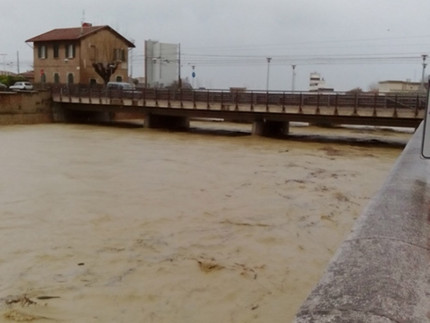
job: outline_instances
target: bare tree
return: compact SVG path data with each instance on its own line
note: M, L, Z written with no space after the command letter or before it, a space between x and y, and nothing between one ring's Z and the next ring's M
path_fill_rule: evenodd
M106 85L109 82L112 75L114 74L121 63L126 61L127 51L124 47L124 43L116 38L111 38L107 40L106 39L93 46L92 61L92 65L95 71L103 80Z
M101 62L97 62L92 64L96 72L103 80L106 85L109 82L110 78L115 72L119 64L118 62L111 62L105 63Z

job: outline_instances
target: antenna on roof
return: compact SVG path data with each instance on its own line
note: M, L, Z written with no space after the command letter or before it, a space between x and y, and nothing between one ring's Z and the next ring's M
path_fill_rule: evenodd
M81 25L80 23L81 29L81 36L83 33L83 29L85 21L85 11L83 8L82 12Z

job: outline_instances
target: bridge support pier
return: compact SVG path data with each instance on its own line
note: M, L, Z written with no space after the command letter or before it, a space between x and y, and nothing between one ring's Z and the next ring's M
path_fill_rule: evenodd
M276 121L262 120L260 121L254 121L252 129L252 133L255 135L265 136L269 137L273 137L287 135L289 132L289 122L287 121Z
M188 129L189 127L189 117L175 116L158 115L150 113L145 115L144 126L150 128L163 128L179 130Z

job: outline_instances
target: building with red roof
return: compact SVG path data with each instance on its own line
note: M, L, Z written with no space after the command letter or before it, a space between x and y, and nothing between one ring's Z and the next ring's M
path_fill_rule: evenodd
M107 25L99 26L93 26L87 23L83 23L81 27L55 29L31 38L25 41L34 43L34 82L44 84L103 84L107 82L106 77L102 77L97 71L97 69L109 72L109 80L114 81L128 81L128 49L135 47L133 43L124 37Z

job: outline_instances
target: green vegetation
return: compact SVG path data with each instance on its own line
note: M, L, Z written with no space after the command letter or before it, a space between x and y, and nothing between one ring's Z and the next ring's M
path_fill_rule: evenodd
M0 83L2 83L8 86L12 85L16 82L20 81L24 81L26 80L23 76L13 75L0 75Z

